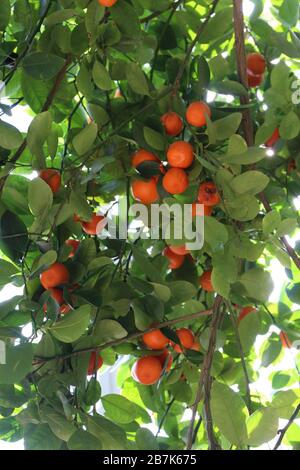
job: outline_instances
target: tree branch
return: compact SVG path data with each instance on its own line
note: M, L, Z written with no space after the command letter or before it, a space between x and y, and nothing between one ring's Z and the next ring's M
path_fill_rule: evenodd
M247 68L246 61L244 29L243 6L243 0L233 0L234 14L234 26L236 46L236 58L239 80L248 91ZM245 108L242 112L243 116L242 123L244 131L244 135L248 146L253 146L254 142L254 137L253 124L249 108ZM285 237L280 237L280 240L287 253L294 262L298 269L300 269L300 260L295 251L290 245ZM264 192L260 192L258 196L266 211L266 212L270 212L272 209ZM249 104L249 98L248 93L240 97L240 101L243 106Z
M154 330L159 329L177 324L183 322L196 319L205 316L212 314L212 309L202 311L198 312L162 322L151 327L143 331L138 331L130 334L124 338L119 339L110 341L101 345L97 346L90 347L77 350L65 355L59 355L48 357L42 357L36 356L35 359L36 359L35 364L38 364L42 362L47 362L56 359L66 359L73 356L83 353L95 351L100 351L106 349L110 347L119 345L125 342L139 338L145 334Z
M202 398L203 387L204 387L204 391L206 418L208 418L206 425L207 432L209 443L211 449L221 449L214 436L209 404L210 398L211 378L210 373L215 349L216 343L217 331L221 320L223 316L222 307L221 309L224 299L219 295L217 295L213 307L212 320L210 328L210 333L209 344L204 359L199 379L195 401L192 407L192 415L187 437L187 449L191 450L193 445L194 427L198 406Z
M273 450L277 450L280 446L285 435L287 431L296 418L300 411L300 404L298 404L298 405L293 413L285 427L280 431L279 432L280 435L273 449Z
M70 53L67 57L65 62L63 66L56 77L54 84L50 91L44 104L40 112L48 111L53 101L61 83L64 77L68 67L71 61L71 57ZM26 137L16 152L8 162L8 163L12 164L16 163L23 153L27 146L27 142ZM8 177L10 172L6 175L0 179L0 195L5 183Z

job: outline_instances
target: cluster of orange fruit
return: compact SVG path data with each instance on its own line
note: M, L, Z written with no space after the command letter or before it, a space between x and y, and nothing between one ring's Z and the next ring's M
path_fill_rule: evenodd
M156 355L153 354L144 356L136 361L132 368L132 375L135 380L145 385L151 385L156 383L160 378L164 371L168 372L171 368L173 361L173 357L169 349L167 349L169 345L178 353L184 353L185 350L191 350L200 351L200 343L196 340L192 331L187 328L181 328L176 330L176 334L180 342L180 345L172 342L164 335L160 329L157 329L147 333L142 336L143 344L152 351L162 351Z
M165 168L162 162L157 156L150 152L142 149L135 153L132 159L132 165L135 169L144 162L149 161L154 161L160 163L160 170L162 174L162 185L166 192L174 195L184 193L189 185L189 179L186 171L192 164L194 160L194 152L193 147L190 143L183 140L179 140L174 142L168 147L167 154L168 169ZM159 200L159 193L157 187L159 177L155 176L147 180L134 180L132 184L132 193L135 199L145 204L150 204ZM206 124L207 116L211 117L211 112L209 107L205 102L197 101L190 104L186 111L186 121L192 126L197 127L201 127ZM183 123L182 118L176 113L172 111L166 113L161 117L161 121L167 135L174 137L178 136L183 128Z

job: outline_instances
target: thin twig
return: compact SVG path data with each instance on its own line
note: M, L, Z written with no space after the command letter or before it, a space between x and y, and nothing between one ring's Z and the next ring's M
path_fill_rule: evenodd
M35 364L42 362L46 362L57 359L66 359L70 357L78 355L83 353L95 351L100 351L129 341L134 340L139 338L146 333L169 326L171 326L179 323L196 319L205 316L212 314L212 309L209 309L198 312L162 322L158 324L154 325L147 329L143 331L138 331L130 334L124 338L110 341L101 345L76 350L71 353L64 355L57 355L49 357L43 357L35 356Z
M273 450L277 450L280 446L285 435L287 431L297 417L300 411L300 404L298 404L298 405L293 413L290 418L288 422L285 427L281 430L279 432L279 437L273 449Z

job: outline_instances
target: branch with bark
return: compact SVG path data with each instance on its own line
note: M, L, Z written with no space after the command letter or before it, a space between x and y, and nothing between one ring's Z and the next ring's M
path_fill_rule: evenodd
M212 363L216 345L217 332L223 317L223 311L222 307L225 300L218 294L214 302L211 325L210 326L210 334L208 347L204 359L199 379L195 401L192 407L192 415L187 436L187 449L191 450L193 445L194 435L194 427L197 414L198 406L203 396L204 391L204 401L205 423L210 450L218 450L220 447L214 435L210 406L210 394L212 381L211 372Z
M239 80L244 87L248 90L247 70L246 59L244 29L245 31L243 12L243 0L233 0L234 23L234 27L236 47L236 58ZM246 142L248 146L253 146L254 142L254 135L253 124L249 108L245 108L242 112L243 116L242 123ZM286 252L294 262L298 269L300 269L300 259L285 237L280 237L280 241L284 247ZM258 196L266 211L266 212L270 212L272 209L268 200L264 192L260 192ZM240 101L241 105L249 105L249 96L247 92L246 94L240 97Z
M298 404L298 405L288 421L288 422L285 427L281 430L279 432L279 437L273 449L273 450L277 450L280 446L285 435L289 428L297 417L300 411L300 404Z
M209 309L198 312L162 322L158 324L154 325L147 329L143 331L139 331L132 333L125 337L120 339L110 341L106 343L96 346L75 350L68 354L64 355L57 355L49 357L40 357L36 356L34 364L38 364L48 362L52 360L59 359L66 359L83 353L97 351L101 351L108 348L122 344L126 342L134 340L139 338L145 334L152 331L184 322L194 320L201 317L205 316L212 315L213 311L212 309Z

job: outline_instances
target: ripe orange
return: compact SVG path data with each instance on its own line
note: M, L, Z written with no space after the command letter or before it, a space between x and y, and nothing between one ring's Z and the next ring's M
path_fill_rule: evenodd
M292 343L288 337L287 333L286 333L283 331L281 331L279 335L282 345L283 348L288 348L289 350L292 346Z
M177 246L172 246L170 245L169 247L172 252L178 255L185 255L189 254L189 250L187 249L186 249L185 245Z
M61 184L61 176L59 172L59 171L51 169L44 169L39 172L39 177L45 181L50 187L53 193L55 193L59 191Z
M176 136L182 131L183 127L183 123L181 118L177 113L173 112L168 112L161 116L161 121L167 135L174 136Z
M254 73L250 71L252 70L247 69L247 74L248 86L251 87L256 87L260 85L262 83L263 79L263 75L261 74L252 74Z
M169 261L169 269L173 269L171 270L177 269L184 263L185 257L184 255L180 255L175 253L168 247L166 247L163 251L163 256L167 257Z
M265 146L268 147L273 147L279 139L280 137L279 133L279 129L277 128L276 127L273 133L269 139L265 142Z
M147 205L153 203L159 199L159 195L157 189L157 179L153 177L148 180L142 180L140 179L134 180L131 187L133 196L135 199Z
M193 149L192 145L187 142L183 141L176 141L170 145L167 151L167 159L170 166L177 168L182 168L184 169L190 167L193 162L194 158Z
M135 168L145 161L155 161L160 162L159 158L155 155L148 151L143 149L141 149L134 154L132 158L132 166Z
M145 385L151 385L156 383L159 379L161 375L162 371L162 366L160 361L158 357L154 356L146 356L137 360L137 362L133 365L132 372L133 378L137 381Z
M200 207L199 207L201 203L194 202L192 205L192 217L194 217L200 215ZM213 209L212 206L210 206L204 205L203 210L204 211L204 215L209 216L211 215Z
M205 125L206 125L206 121L207 117L211 117L211 112L210 108L205 102L201 101L195 101L190 104L187 109L186 114L186 119L189 124L196 127L201 127Z
M265 59L261 54L257 53L249 53L246 58L247 62L247 67L253 74L258 75L265 73L266 63Z
M163 353L158 356L157 356L160 362L163 370L166 364L166 369L164 369L168 372L171 368L173 362L173 358L170 352L166 349L164 349Z
M80 217L76 214L74 214L73 217L74 222L81 222L81 221Z
M240 311L237 322L239 323L239 322L249 314L253 312L256 312L256 309L252 306L249 306L242 308Z
M72 250L69 255L69 259L70 258L74 256L80 244L79 240L69 239L65 241L65 243L66 245L72 248Z
M45 289L49 289L57 286L63 284L68 283L70 277L68 269L62 264L57 262L57 263L52 264L52 266L43 272L42 272L40 276L40 280L42 285Z
M142 337L144 344L149 348L155 350L163 349L168 345L169 341L167 337L162 333L160 329L158 329L144 334Z
M106 218L102 215L98 215L94 213L92 216L91 220L87 222L81 222L81 225L84 232L89 235L95 235L99 232L100 232L103 227L100 224L97 230L97 228L98 224L104 220Z
M201 275L199 279L199 283L203 290L207 291L208 292L214 292L214 289L212 285L211 278L212 271L206 271Z
M114 5L117 1L118 0L98 0L98 3L102 6L106 7L110 7Z
M198 193L198 201L203 204L207 206L213 206L217 205L220 201L220 197L217 190L216 185L212 182L205 182L200 185Z
M90 358L88 368L88 375L92 375L99 369L100 369L103 364L103 360L100 355L99 357L98 355L98 360L96 365L96 359L97 357L96 352L92 352Z
M63 295L63 291L62 289L52 288L48 290L51 292L51 297L55 299L58 304L61 305L64 301Z
M162 183L164 189L171 194L180 194L184 192L188 187L189 183L189 180L187 175L183 169L177 168L170 168L166 173L163 178Z
M179 345L173 343L173 347L176 352L180 353L184 352L181 346L186 349L191 349L195 341L195 338L193 333L190 329L186 328L181 328L176 330L176 333L180 341L181 345L180 347Z

